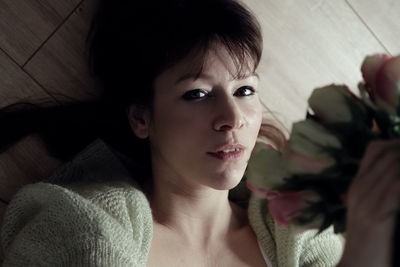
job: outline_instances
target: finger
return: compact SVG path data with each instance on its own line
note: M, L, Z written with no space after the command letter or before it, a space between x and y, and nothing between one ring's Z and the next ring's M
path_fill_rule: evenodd
M348 216L355 218L359 221L367 221L367 225L368 225L382 219L384 214L388 214L389 212L394 210L397 206L399 196L397 194L400 190L399 179L393 179L393 176L399 174L399 172L394 173L392 170L388 170L388 172L384 174L381 181L377 182L376 186L367 194L362 197L357 198L349 200L348 205ZM388 202L388 199L394 201L392 202Z
M375 141L370 143L362 160L360 164L360 167L358 171L350 189L348 190L350 191L354 188L360 188L359 184L363 184L368 183L370 184L374 182L374 177L369 175L374 168L376 168L375 164L381 161L384 154L389 148L397 147L400 143L397 139L396 141Z
M358 171L357 177L365 177L369 170L372 164L376 162L376 160L380 158L381 154L385 152L387 150L385 149L396 147L400 144L400 140L392 140L388 141L373 141L369 143L367 147L363 158L360 164L360 168Z
M389 150L384 152L381 159L372 164L371 169L367 176L364 180L362 186L360 185L358 196L363 199L368 198L369 195L374 194L382 194L386 189L386 185L392 183L392 179L400 179L396 174L400 167L400 153L393 152ZM390 175L391 172L394 175Z
M396 215L398 212L400 201L400 181L395 181L382 197L377 207L376 208L380 210L381 210L381 215L378 217L383 219L381 220L385 220L388 219L392 217L396 217Z
M383 194L373 203L369 201L361 202L359 206L354 209L348 211L347 216L348 233L355 231L358 235L359 242L371 242L371 240L378 241L381 249L387 248L388 250L391 245L390 241L393 233L394 227L396 224L396 217L393 211L397 210L400 199L400 180L396 179L384 179L391 181L391 183L387 183ZM393 177L394 173L386 173L387 176Z
M382 179L382 175L386 172L387 169L393 168L397 168L399 159L397 159L397 153L389 152L383 152L378 160L377 158L374 163L371 163L369 167L369 171L364 174L357 174L356 178L349 190L349 195L354 199L362 198L363 199L368 195L369 195L374 188L377 182Z

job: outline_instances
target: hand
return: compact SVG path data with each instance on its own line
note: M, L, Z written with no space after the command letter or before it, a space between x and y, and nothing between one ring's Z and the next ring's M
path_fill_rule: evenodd
M339 266L373 266L380 267L391 266L393 236L396 223L396 215L395 211L399 208L400 194L400 140L390 141L374 141L369 144L360 165L360 168L349 190L347 202L346 243L344 253Z

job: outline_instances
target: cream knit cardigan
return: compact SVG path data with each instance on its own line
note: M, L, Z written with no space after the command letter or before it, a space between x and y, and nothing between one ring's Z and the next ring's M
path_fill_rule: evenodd
M146 197L133 183L130 174L119 159L104 142L98 139L81 152L71 161L58 168L51 178L52 183L38 183L24 186L12 200L7 209L1 231L1 244L5 258L3 266L125 266L145 266L152 239L152 216L150 207ZM297 234L289 227L278 227L267 213L266 200L252 196L248 201L248 210L249 220L263 249L273 266L335 266L341 257L342 245L338 237L329 229L318 235L312 230Z

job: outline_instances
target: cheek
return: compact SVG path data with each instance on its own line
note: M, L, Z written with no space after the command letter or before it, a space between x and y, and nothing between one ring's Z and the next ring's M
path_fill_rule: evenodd
M153 110L153 118L150 129L150 139L153 143L166 142L171 146L178 148L184 145L187 145L189 139L191 144L201 132L203 134L207 124L206 116L198 116L200 112L196 110L185 108L185 106L174 104L168 104L164 102L153 106L158 107Z
M247 123L249 130L256 132L257 135L261 126L262 120L262 108L260 103L258 102L257 104L251 105L247 107L244 113L245 115L245 119Z

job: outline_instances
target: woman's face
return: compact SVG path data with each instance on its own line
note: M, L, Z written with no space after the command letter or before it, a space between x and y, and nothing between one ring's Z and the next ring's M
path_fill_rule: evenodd
M252 150L255 144L262 120L262 110L257 92L258 78L254 73L249 72L248 77L240 79L234 79L237 70L230 56L222 46L217 46L206 55L202 73L197 79L190 74L192 59L188 58L159 75L155 81L153 106L148 127L148 134L151 146L154 179L161 177L173 183L196 188L209 187L220 190L230 189L237 185L243 176Z

